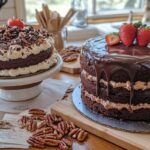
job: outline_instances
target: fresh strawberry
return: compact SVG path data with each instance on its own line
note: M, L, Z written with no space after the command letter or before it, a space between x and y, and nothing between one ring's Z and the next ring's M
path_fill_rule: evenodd
M105 39L108 45L110 45L110 46L118 44L120 42L120 38L118 34L119 33L109 33L111 34L107 34L105 37Z
M127 46L131 46L132 45L137 33L137 31L136 27L132 24L124 24L120 27L119 36L120 34L120 38L123 44Z
M10 18L9 20L8 18L7 25L12 27L15 26L20 27L18 28L23 28L25 26L23 21L17 18Z
M142 28L138 29L137 37L137 41L139 46L143 46L143 47L148 45L148 44L150 41L150 28L148 27L144 28Z

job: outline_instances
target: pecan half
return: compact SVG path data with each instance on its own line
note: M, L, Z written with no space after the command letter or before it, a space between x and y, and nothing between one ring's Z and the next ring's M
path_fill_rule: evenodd
M37 130L37 122L34 120L28 120L26 124L26 127L25 127L28 131L33 132Z
M31 109L29 110L29 114L34 115L45 115L46 114L44 110L36 108Z
M61 141L60 140L59 147L61 150L65 150L69 149L69 148L65 142Z
M27 123L30 119L30 117L26 116L22 116L18 121L21 128L27 127L26 126Z
M77 140L80 142L86 141L84 140L88 137L88 133L86 131L82 130L78 133Z
M77 54L71 54L67 56L64 56L63 58L64 62L71 62L77 60L77 58L80 56Z
M44 128L47 127L47 124L45 120L41 122L40 123L37 128L38 129Z
M69 132L69 134L68 135L74 138L77 138L78 134L81 129L77 128L73 129Z
M53 133L53 129L50 127L44 127L46 128L42 128L37 130L33 133L33 136L40 136L46 134Z
M45 120L45 116L43 115L31 115L30 117L32 118L30 119L42 121Z
M51 115L49 114L48 113L45 117L45 121L48 127L49 126L53 123L52 122Z
M70 139L72 138L64 138L60 141L63 141L67 146L71 147L72 146L72 142L74 142Z
M43 140L39 138L33 137L29 137L29 140L28 138L27 143L29 143L31 147L32 146L39 148L44 148L45 147L44 144L45 144Z
M57 133L62 133L60 134L64 135L64 131L61 129L57 127L59 126L52 124L53 125L49 126L53 128L55 132L57 131ZM55 130L56 130L56 131L55 131Z
M70 130L77 128L76 127L74 123L70 121L69 122L69 126Z
M60 142L60 140L52 139L44 139L44 143L49 146L58 146Z
M12 125L10 122L6 121L0 121L0 129L9 129L13 126Z
M53 123L57 123L63 120L61 117L55 114L51 114L51 119Z
M62 122L59 122L57 126L59 130L64 131L62 132L66 135L69 131L69 127L68 129L67 125L65 121L60 121Z

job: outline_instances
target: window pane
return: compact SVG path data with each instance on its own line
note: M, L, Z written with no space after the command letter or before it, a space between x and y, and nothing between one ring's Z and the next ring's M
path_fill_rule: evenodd
M96 0L96 12L99 13L99 11L105 11L109 12L110 11L125 10L129 10L144 9L144 7L146 0Z
M37 20L35 18L35 9L41 10L42 8L42 4L44 3L48 4L50 9L54 11L58 11L63 17L65 15L70 7L70 0L25 0L25 4L27 17L27 21L29 22Z

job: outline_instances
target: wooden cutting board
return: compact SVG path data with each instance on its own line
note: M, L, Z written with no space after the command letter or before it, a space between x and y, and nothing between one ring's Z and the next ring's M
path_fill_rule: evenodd
M67 101L63 100L56 103L51 106L51 110L52 112L60 115L67 120L70 120L74 122L80 127L95 135L96 135L109 141L126 149L133 150L150 150L150 134L135 133L131 133L117 130L115 129L109 128L105 126L98 124L86 118L79 113L74 107L71 101Z
M79 57L77 61L69 62L64 62L62 67L61 70L61 71L73 74L79 74L80 72L80 59Z

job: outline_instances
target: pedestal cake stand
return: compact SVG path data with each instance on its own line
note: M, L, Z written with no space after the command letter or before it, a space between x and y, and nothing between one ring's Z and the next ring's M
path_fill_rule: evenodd
M41 72L41 73L26 77L11 79L0 79L0 98L7 101L22 101L31 99L39 95L42 91L41 82L45 79L49 78L51 76L55 73L59 71L60 71L61 67L62 67L63 61L60 55L57 55L57 64L55 66L44 72Z

